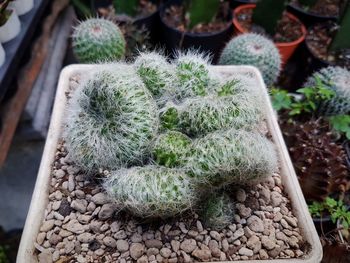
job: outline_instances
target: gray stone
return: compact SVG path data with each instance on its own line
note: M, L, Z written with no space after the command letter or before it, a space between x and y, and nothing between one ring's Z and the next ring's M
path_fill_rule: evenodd
M144 246L140 243L132 243L130 247L130 254L131 258L133 258L135 260L139 259L143 254L144 252Z
M123 240L119 240L116 242L117 250L120 252L125 252L129 250L129 245L127 241Z
M253 256L253 251L244 247L243 247L239 249L238 253L243 256L249 256L247 257Z
M110 202L110 200L106 194L99 192L101 193L98 193L93 196L92 195L91 201L95 203L97 205L102 205L106 204Z
M45 250L39 254L38 257L39 263L52 263L53 261L52 257L52 253L48 250Z
M77 200L73 200L71 204L71 207L76 210L80 212L81 213L85 213L86 211L87 205L87 201L82 199L75 199Z
M216 231L210 231L210 236L216 240L219 241L221 241L221 235Z
M160 255L165 258L169 258L172 252L171 251L169 248L162 248L160 251Z
M179 250L180 246L180 242L176 240L171 240L171 246L173 250L173 251L177 252Z
M251 215L247 220L247 226L254 232L263 232L264 230L264 225L262 220L258 217L254 215Z
M150 239L152 240L147 240L146 239L145 244L147 248L156 248L160 249L163 245L163 244L160 240L154 239Z
M89 243L94 240L94 235L93 235L90 233L81 233L83 234L78 235L77 239L82 243Z
M42 232L47 232L53 228L54 224L54 220L53 219L51 220L44 221L44 222L41 227L40 230Z
M282 202L282 195L279 193L275 191L274 190L271 194L271 205L274 207L278 207Z
M245 202L247 195L246 197L246 193L243 189L239 188L241 189L238 189L236 193L236 197L237 201L242 203Z
M247 242L247 247L253 250L254 253L257 253L261 248L261 243L259 237L258 237L254 235L250 237Z
M264 236L261 237L261 242L263 246L264 247L269 250L270 250L274 249L276 245L275 242L270 239L268 238L270 237Z
M98 214L98 218L102 220L105 220L111 218L114 214L115 212L118 208L116 204L112 203L106 203L108 204L104 204Z
M86 227L79 223L78 220L74 219L72 219L72 220L68 222L65 226L65 227L67 230L76 234L80 234L84 232L88 226L86 226Z
M113 248L117 247L117 242L114 238L107 236L104 239L103 237L103 242L107 247L111 247Z
M239 238L243 236L244 235L244 231L243 228L241 228L239 229L234 232L232 237L231 238L232 241L234 241Z
M192 252L196 249L197 245L195 240L193 239L186 239L181 243L180 248L187 253L191 253Z
M192 255L197 258L201 260L202 261L208 261L211 257L211 251L208 249L204 249L206 248L202 249L197 248L193 251Z

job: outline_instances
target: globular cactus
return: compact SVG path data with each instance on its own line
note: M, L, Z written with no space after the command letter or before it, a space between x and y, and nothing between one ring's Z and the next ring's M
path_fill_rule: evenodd
M192 180L183 170L158 166L145 166L141 167L134 167L127 169L122 169L112 172L110 178L109 177L103 185L109 195L119 204L133 214L140 217L158 218L165 218L173 216L191 208L195 203L197 199L195 185Z
M159 135L154 145L153 150L153 155L155 160L157 164L166 166L171 167L183 166L185 162L186 156L190 150L190 147L192 142L190 138L183 134L179 132L175 131L169 131L165 133L160 135Z
M260 97L251 90L252 88L244 82L240 82L240 78L234 78L217 87L215 91L217 95L211 95L202 97L190 98L183 101L183 103L176 105L170 102L161 112L161 123L163 128L167 129L178 130L190 136L194 136L204 135L211 132L222 129L228 129L232 127L239 128L253 128L262 118L264 108L260 101Z
M69 152L75 162L88 172L94 172L97 168L112 169L117 169L123 166L134 164L138 164L151 153L151 144L155 137L158 131L158 120L157 106L150 93L145 87L141 80L130 67L118 65L119 67L108 66L114 71L106 69L96 72L81 85L75 92L72 99L65 128L65 138Z
M123 34L117 25L110 21L102 18L91 18L82 22L75 28L72 36L73 40L73 51L79 61L83 63L93 63L111 61L119 60L124 57L126 44Z
M252 180L262 178L271 175L277 168L277 156L273 144L269 140L258 133L232 129L225 131L219 131L211 133L204 137L196 140L193 144L193 149L188 157L186 165L187 169L191 171L190 173L197 179L200 184L206 185L212 187L219 187L234 183L246 183Z
M224 49L220 57L219 64L226 65L251 65L257 67L260 71L267 86L271 86L277 79L280 73L281 69L281 60L279 52L273 42L266 38L260 35L252 33L240 35L230 40Z
M215 230L221 230L233 222L234 212L234 205L231 199L227 194L223 193L220 194L216 193L211 195L204 200L203 204L201 204L200 214L203 221L206 227L209 227Z
M141 78L147 87L151 92L155 98L159 99L169 94L170 95L172 89L175 85L175 78L173 72L173 67L167 62L165 57L156 52L150 52L148 53L142 53L137 57L135 61L134 66L138 74Z
M319 71L314 73L311 77L309 77L304 86L308 87L312 87L316 85L318 81L321 81L322 85L330 90L334 91L335 95L329 100L321 102L318 106L318 112L320 115L327 116L347 114L350 114L350 71L346 70L345 68L328 66L330 67L323 68Z
M207 95L209 91L210 77L209 62L209 58L199 53L196 53L192 51L188 51L187 53L180 53L177 58L175 62L176 67L175 70L177 78L176 89L175 93L178 100L181 100L185 98L197 96L203 96Z

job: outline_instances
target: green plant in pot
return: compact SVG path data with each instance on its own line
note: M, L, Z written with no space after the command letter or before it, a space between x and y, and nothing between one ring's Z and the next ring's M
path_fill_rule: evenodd
M345 67L345 68L350 69L350 40L348 36L348 33L350 29L350 1L344 1L344 4L341 6L339 18L337 23L329 21L321 24L316 24L310 28L306 40L306 45L313 59L311 65L314 69L318 69L320 65L324 67L329 65Z
M287 12L284 13L286 1L263 0L253 4L244 5L237 7L234 11L234 17L233 22L236 32L239 33L254 32L264 34L266 35L274 41L282 57L282 64L285 64L294 52L298 45L304 40L306 33L306 27L300 22L298 18Z
M198 0L175 0L166 2L160 12L162 27L162 37L160 40L162 44L164 44L168 53L174 54L176 50L181 49L185 50L194 48L213 55L213 61L216 62L218 58L220 50L223 48L225 42L229 39L232 34L233 29L231 21L231 15L228 3L217 0L210 0L205 2Z

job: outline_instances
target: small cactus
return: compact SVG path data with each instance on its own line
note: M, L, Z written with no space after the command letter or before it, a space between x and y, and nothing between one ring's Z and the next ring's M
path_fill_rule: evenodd
M83 63L93 63L119 60L124 57L126 44L124 37L118 26L108 20L101 18L91 18L82 22L75 28L72 36L73 40L73 50L78 60Z
M141 53L135 61L134 66L138 74L141 78L145 84L147 88L151 91L155 98L159 98L164 96L169 93L171 89L175 84L174 77L172 71L172 67L166 60L163 56L158 53L154 52L147 53Z
M240 35L230 40L224 49L220 57L219 64L226 65L251 65L257 67L260 71L267 86L271 86L277 79L280 73L281 67L281 60L279 52L272 41L260 35L252 33Z
M211 187L220 187L232 183L246 183L252 180L257 179L271 175L277 168L277 156L273 144L267 139L261 135L255 132L250 132L242 130L232 130L214 132L194 141L192 153L188 158L186 166L201 184L208 185Z
M179 54L177 60L175 61L176 69L175 68L177 79L177 88L175 92L177 99L181 100L185 98L197 96L204 96L208 94L210 79L209 62L209 58L204 56L199 53L188 51L187 53Z
M232 201L228 195L224 193L220 194L214 194L209 196L204 202L201 206L201 210L200 214L203 221L206 227L209 227L215 230L221 230L233 222L234 212L234 205Z
M186 156L189 151L192 142L190 138L183 134L179 132L175 131L169 131L165 133L160 135L159 136L156 141L154 146L153 151L154 158L157 164L166 166L167 167L172 167L183 166L185 161Z
M190 209L195 203L197 198L196 195L195 186L190 177L182 170L157 166L144 166L142 167L134 167L127 169L122 169L111 173L111 176L105 181L104 186L107 192L116 202L136 216L154 218L165 218L177 215L186 210Z
M334 67L330 66L322 69L320 71L316 72L310 77L309 77L304 86L309 87L314 87L317 83L318 78L324 86L329 89L335 92L335 94L330 100L322 102L321 103L318 108L319 115L330 116L335 115L350 114L350 71L340 67Z
M150 154L151 144L157 134L158 124L158 118L157 107L151 95L136 74L130 67L126 66L113 67L109 66L114 71L105 69L96 72L81 85L73 95L72 101L69 109L68 120L66 124L65 135L68 149L75 162L88 172L96 170L97 168L116 169L131 164L140 163L146 156Z

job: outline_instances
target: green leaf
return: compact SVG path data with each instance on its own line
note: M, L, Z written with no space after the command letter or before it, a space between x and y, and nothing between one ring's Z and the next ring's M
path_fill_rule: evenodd
M333 130L338 131L336 132L344 133L348 140L349 138L350 140L350 115L337 115L329 118L329 122Z
M201 23L209 23L214 17L217 13L219 8L220 2L220 0L205 0L207 1L199 0L191 0L189 9L187 11L188 14L190 19L190 23L189 27L192 28L198 24Z
M290 109L291 107L292 101L291 97L286 90L283 90L274 88L272 89L271 90L271 99L273 108L277 111L281 110L282 109Z
M139 0L113 0L113 5L115 10L117 14L125 14L132 17L136 15L137 13L137 8L139 4Z

